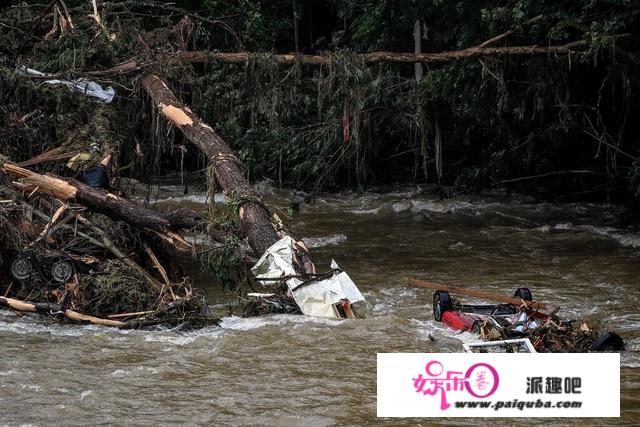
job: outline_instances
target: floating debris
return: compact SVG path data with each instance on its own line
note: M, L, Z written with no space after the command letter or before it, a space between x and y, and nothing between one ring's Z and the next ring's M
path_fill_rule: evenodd
M323 274L309 273L301 266L303 257L300 251L304 251L304 247L287 235L267 249L252 269L256 281L267 287L273 288L273 292L268 294L249 294L243 313L257 315L269 312L284 313L298 312L307 315L342 319L365 318L368 314L369 308L364 297L346 272L342 271L338 264L333 260L329 271Z
M435 320L444 323L453 329L477 333L487 342L465 346L465 350L470 352L474 349L485 351L501 349L511 352L523 351L530 352L577 352L600 351L620 351L624 349L623 338L612 332L599 334L582 321L577 328L578 322L573 320L561 321L557 315L559 307L546 314L539 310L548 308L546 304L533 300L531 291L527 288L516 288L513 298L493 293L449 286L427 281L409 278L409 284L435 290L433 300L433 315ZM453 293L500 302L498 304L463 304L449 294Z

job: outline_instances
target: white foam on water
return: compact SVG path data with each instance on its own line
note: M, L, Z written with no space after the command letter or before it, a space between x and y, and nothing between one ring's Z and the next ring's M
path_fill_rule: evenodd
M473 247L462 242L458 241L457 243L453 244L448 247L451 250L468 250L472 248Z
M570 229L575 226L571 223L559 223L552 227L555 229L558 230L570 230Z
M327 236L317 237L307 237L302 239L306 246L310 248L314 248L339 245L341 243L347 240L347 236L340 233Z
M118 369L111 373L112 376L118 378L123 378L132 376L137 375L141 375L145 376L149 374L156 374L159 372L157 368L142 366L137 366L134 370L130 370Z
M628 232L611 227L602 227L590 225L575 226L574 229L608 237L617 240L622 245L626 247L640 248L640 234L636 233Z
M0 371L0 377L5 376L10 376L16 374L17 371L14 369L10 369L5 371Z
M130 372L126 370L119 369L114 371L111 374L112 376L117 378L121 378L129 376Z
M630 232L613 227L588 225L576 225L572 223L558 223L554 225L544 225L533 229L545 233L547 233L552 230L563 231L571 231L584 232L614 239L624 247L640 248L640 233ZM525 231L527 230L518 228L518 231Z
M96 325L81 325L55 324L49 325L43 324L41 318L19 317L14 316L14 320L5 321L0 319L0 331L14 333L22 335L45 335L57 337L82 337L103 339L107 341L119 341L128 340L127 336L141 338L146 342L155 342L178 346L184 346L190 344L199 338L215 338L222 334L222 330L216 327L200 329L196 331L182 333L162 330L128 330Z
M375 215L381 212L382 206L375 208L364 208L348 209L347 212L357 215Z
M287 324L296 324L307 323L333 326L337 326L343 324L342 320L302 315L294 315L280 314L278 315L272 315L248 318L243 318L235 316L226 317L221 320L220 327L225 330L247 331L257 329L268 326L281 326Z
M144 334L144 341L147 342L167 344L178 346L185 346L191 344L199 339L207 339L219 337L223 332L219 328L215 327L216 328L206 328L184 333L176 332L172 332L142 331L138 331Z
M480 209L482 210L500 205L495 203L480 203L463 201L451 200L436 201L434 200L405 200L393 203L391 207L394 212L401 212L410 211L414 213L428 212L437 213L450 213L462 210L471 210L478 214Z
M418 337L423 340L430 340L435 339L436 343L439 336L453 339L459 341L461 345L455 350L462 352L463 348L462 344L467 343L474 343L483 342L478 333L462 332L451 328L442 323L431 320L425 320L411 319L410 322L416 325Z
M192 194L180 196L171 196L166 198L158 199L157 203L175 202L177 203L184 202L188 202L196 204L207 204L208 200L207 194L199 194L195 193L197 194ZM217 201L216 199L216 203L220 203Z
M0 320L0 331L13 333L23 335L31 335L35 334L40 335L47 335L63 337L77 337L82 336L86 333L81 330L87 328L83 326L75 327L71 327L60 325L46 325L42 323L40 319L31 319L27 317L22 318L17 318L13 321L8 321Z

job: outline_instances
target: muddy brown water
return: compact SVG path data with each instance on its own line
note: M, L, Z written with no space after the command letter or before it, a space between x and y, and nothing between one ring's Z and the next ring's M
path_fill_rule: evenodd
M373 307L373 316L365 320L345 321L284 315L245 319L225 316L220 327L183 333L178 331L124 331L92 326L62 326L0 309L0 424L110 424L299 425L308 426L382 424L395 425L479 424L475 419L376 420L376 352L460 352L462 343L476 339L471 334L454 332L431 320L431 291L407 287L403 277L414 276L457 285L475 285L483 289L511 294L516 287L528 286L536 298L561 307L560 315L565 319L583 318L596 328L618 332L626 340L627 350L621 356L621 419L588 420L589 425L636 424L640 421L640 285L640 236L615 228L619 208L612 205L530 203L523 199L505 202L501 196L463 197L440 201L415 189L391 193L342 194L321 196L313 206L304 205L294 224L296 235L307 239L318 267L327 267L332 257L350 274ZM180 187L167 186L159 193L164 203L203 207L204 195L182 197ZM222 310L229 299L209 277L196 275L197 284L208 289L210 304ZM559 419L541 421L552 425L583 424L584 420ZM518 419L491 420L500 425L520 425ZM292 196L266 189L274 200Z

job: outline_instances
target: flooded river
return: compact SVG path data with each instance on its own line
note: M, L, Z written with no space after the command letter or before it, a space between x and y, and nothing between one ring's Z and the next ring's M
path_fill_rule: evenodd
M0 422L12 424L146 424L179 423L217 425L292 425L311 426L381 424L396 425L477 424L479 420L376 420L376 352L460 352L462 342L474 340L472 334L452 332L431 319L431 291L407 287L403 278L413 276L458 285L474 285L482 289L511 294L516 287L529 286L535 298L563 308L558 314L565 319L583 318L596 328L618 332L625 339L628 349L622 356L621 381L621 419L590 420L588 425L637 424L640 420L640 236L615 228L619 208L609 205L528 203L525 199L505 200L501 196L462 197L441 201L414 188L393 193L323 195L312 205L304 205L293 226L297 236L306 238L319 269L327 268L332 257L349 273L373 307L373 316L367 320L340 321L299 316L278 315L247 319L226 316L219 327L184 333L165 331L122 331L92 326L63 326L45 323L42 319L0 310ZM229 299L210 278L197 276L195 284L207 288L210 304L223 306ZM187 196L183 203L203 207L204 196ZM551 425L584 424L580 420L560 419L548 421ZM168 186L161 197L175 197L179 190ZM499 425L521 425L515 420L496 420ZM284 196L276 193L270 196L280 201Z

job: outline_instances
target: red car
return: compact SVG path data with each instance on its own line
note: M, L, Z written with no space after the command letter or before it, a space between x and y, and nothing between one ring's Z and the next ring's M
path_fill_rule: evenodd
M525 307L518 307L513 304L486 304L482 305L460 304L452 299L449 292L439 290L434 292L433 303L433 315L435 320L444 323L455 330L482 333L483 337L492 341L519 338L530 338L534 349L543 351L548 350L544 339L540 336L541 332L549 330L550 325L556 328L555 330L565 334L572 329L572 321L560 321L554 313L548 314ZM590 348L593 351L619 351L624 349L624 343L621 337L614 333L607 333L596 338ZM513 296L525 301L533 301L532 294L528 288L517 288Z

